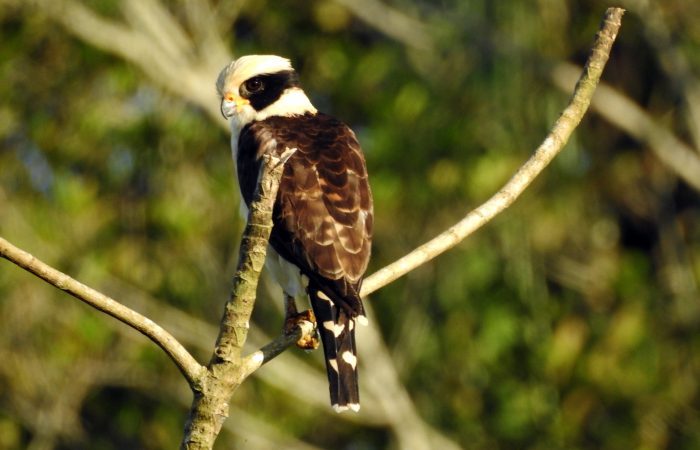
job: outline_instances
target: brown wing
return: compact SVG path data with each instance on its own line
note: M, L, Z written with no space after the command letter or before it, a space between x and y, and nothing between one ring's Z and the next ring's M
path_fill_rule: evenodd
M238 164L241 187L246 203L250 202L255 187L259 155L266 150L281 153L288 148L298 149L286 163L274 212L274 225L270 242L278 253L295 264L338 304L346 304L353 313L360 313L359 288L370 257L373 218L372 201L363 154L354 133L343 123L325 114L308 115L291 117L271 117L263 121L254 123L244 129L239 140Z

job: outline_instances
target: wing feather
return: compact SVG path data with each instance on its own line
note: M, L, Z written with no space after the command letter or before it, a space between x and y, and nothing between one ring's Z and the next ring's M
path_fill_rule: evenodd
M273 151L279 154L289 148L297 148L285 166L274 214L274 225L270 242L278 253L295 264L339 303L349 302L349 293L358 299L352 301L351 312L358 314L362 308L357 294L370 257L373 220L372 201L364 158L359 144L353 132L344 124L329 116L320 113L315 115L284 117L276 116L251 124L242 131L239 141L238 165L241 188L246 203L250 203L255 187L261 151ZM248 175L241 177L244 168Z

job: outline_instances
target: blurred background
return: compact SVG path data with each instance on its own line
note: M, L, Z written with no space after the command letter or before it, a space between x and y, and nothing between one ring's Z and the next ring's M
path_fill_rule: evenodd
M269 52L291 58L312 101L322 110L342 118L356 130L366 153L377 212L372 273L437 234L493 194L531 153L566 104L606 6L602 1L380 0L292 1L0 0L0 235L50 264L149 316L175 335L202 362L208 361L231 282L242 225L226 124L219 115L214 83L220 69L237 55ZM262 368L238 390L217 448L273 449L699 449L700 441L700 3L695 0L621 1L628 10L595 101L564 151L512 207L457 247L371 296L372 324L359 335L363 408L359 414L335 414L329 406L321 355L292 349ZM163 449L177 447L192 396L170 359L141 335L4 261L0 262L0 449ZM250 339L250 350L265 343L281 329L281 291L265 278L261 286Z

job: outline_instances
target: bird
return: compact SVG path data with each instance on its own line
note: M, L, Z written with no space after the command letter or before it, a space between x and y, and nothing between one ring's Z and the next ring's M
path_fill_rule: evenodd
M370 259L374 217L373 204L364 154L356 136L349 126L332 116L318 111L302 89L299 76L289 59L274 55L249 55L239 57L224 67L216 81L221 113L230 123L232 151L241 195L246 207L250 206L256 186L262 157L266 154L278 156L291 153L285 163L273 211L273 224L264 266L283 290L288 325L297 318L315 319L323 348L331 405L337 412L360 410L355 332L357 324L367 324L367 319L360 293L363 277ZM297 314L296 301L308 298L313 311ZM307 349L318 347L318 338L296 344Z

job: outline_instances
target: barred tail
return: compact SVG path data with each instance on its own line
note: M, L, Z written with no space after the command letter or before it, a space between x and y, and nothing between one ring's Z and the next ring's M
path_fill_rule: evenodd
M355 341L355 320L342 308L337 306L323 293L315 289L310 288L309 293L311 304L315 314L323 346L329 385L331 403L336 412L344 411L349 409L356 412L360 409L357 364L357 357Z

